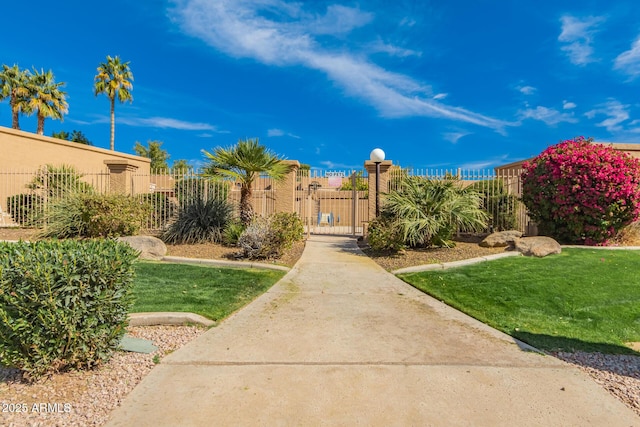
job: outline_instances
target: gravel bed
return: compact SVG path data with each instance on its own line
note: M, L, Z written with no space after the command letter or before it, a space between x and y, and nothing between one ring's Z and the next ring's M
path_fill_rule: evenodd
M573 353L559 352L554 352L552 355L575 366L586 373L598 384L633 410L636 414L640 416L640 357L629 355L612 355L597 353L593 353L577 352Z
M118 407L126 396L155 366L154 361L175 350L206 331L205 328L193 326L150 326L146 327L128 327L128 334L152 341L159 349L151 354L144 354L128 352L116 352L109 362L97 369L83 372L75 371L54 375L31 384L24 382L18 370L0 367L0 425L8 427L37 426L101 426L105 424L111 412Z

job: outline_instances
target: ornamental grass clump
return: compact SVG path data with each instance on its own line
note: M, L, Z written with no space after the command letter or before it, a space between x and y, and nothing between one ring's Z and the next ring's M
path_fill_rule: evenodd
M134 275L133 263L139 254L128 245L114 240L44 241L33 242L0 243L0 364L21 369L26 380L34 380L44 375L69 369L92 368L108 360L118 346L127 325L128 313L132 303L131 286Z
M638 219L640 212L640 161L610 147L599 144L593 144L591 139L577 137L549 147L530 162L525 163L522 177L523 187L522 199L532 219L538 223L540 233L553 237L563 243L594 245L605 245L625 226Z

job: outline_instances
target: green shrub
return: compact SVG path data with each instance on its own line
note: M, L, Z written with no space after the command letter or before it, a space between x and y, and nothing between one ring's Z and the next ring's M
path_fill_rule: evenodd
M270 216L269 221L271 237L270 240L271 250L274 255L278 257L282 255L282 252L291 248L294 243L303 239L304 235L304 225L297 213L290 213L280 212Z
M367 240L370 246L374 251L381 252L394 252L402 249L405 247L403 237L400 232L400 228L394 223L394 219L388 215L381 215L370 222L367 231Z
M11 216L14 222L22 226L30 227L41 225L39 221L41 218L43 206L43 198L39 195L22 193L7 197L7 202L8 212Z
M172 244L199 243L214 242L219 243L223 241L223 232L227 225L231 221L233 209L232 206L223 200L214 198L205 200L198 198L183 208L175 222L171 224L167 230L162 234L161 238L164 242Z
M50 197L60 197L68 193L83 192L93 192L93 187L87 183L80 180L84 176L77 171L75 167L70 165L64 165L56 166L48 163L46 166L38 171L32 180L26 187L33 190L38 190Z
M75 193L71 193L66 196L53 201L46 211L44 217L45 226L39 237L69 238L82 237L95 238L93 237L113 237L134 235L139 231L141 223L146 217L148 206L129 196L123 195L110 195Z
M223 232L223 244L230 246L237 246L240 237L246 228L240 221L232 221L228 223Z
M108 359L117 347L127 325L127 315L131 302L130 288L134 273L133 263L138 254L129 246L112 240L60 241L47 241L8 243L0 242L0 363L21 369L27 379L35 379L48 373L74 368L91 368Z
M238 244L243 250L244 257L251 259L264 259L279 258L285 250L290 249L294 242L301 240L304 236L304 227L302 221L296 213L278 213L266 218L256 218L252 222L244 231L238 240Z

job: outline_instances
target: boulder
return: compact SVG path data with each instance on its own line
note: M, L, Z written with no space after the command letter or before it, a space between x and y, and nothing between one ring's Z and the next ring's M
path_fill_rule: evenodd
M118 241L126 242L132 247L140 252L139 259L160 260L167 254L167 248L163 241L153 236L125 236L118 238Z
M482 247L487 247L491 248L496 247L503 247L512 246L515 240L522 236L522 232L515 230L509 230L507 231L496 232L489 235L483 240L478 244Z
M557 241L549 237L541 236L536 236L534 237L528 237L517 239L515 242L515 249L526 256L530 256L543 257L552 254L557 254L561 253L561 246Z

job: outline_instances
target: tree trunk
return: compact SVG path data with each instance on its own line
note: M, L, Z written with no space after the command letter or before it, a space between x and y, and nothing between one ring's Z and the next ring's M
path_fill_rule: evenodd
M12 96L10 100L10 104L12 113L12 128L18 130L20 130L19 121L19 111L16 106L17 101L15 97L16 96Z
M114 97L111 101L110 115L111 119L110 124L111 122L110 137L110 148L113 152L115 150L115 146L114 142L115 138L115 99Z
M250 185L243 184L241 187L240 210L240 219L243 225L248 226L252 222L254 215L253 208L251 203L252 195L252 189Z
M37 117L37 134L40 135L44 135L44 124L45 118L38 110Z

